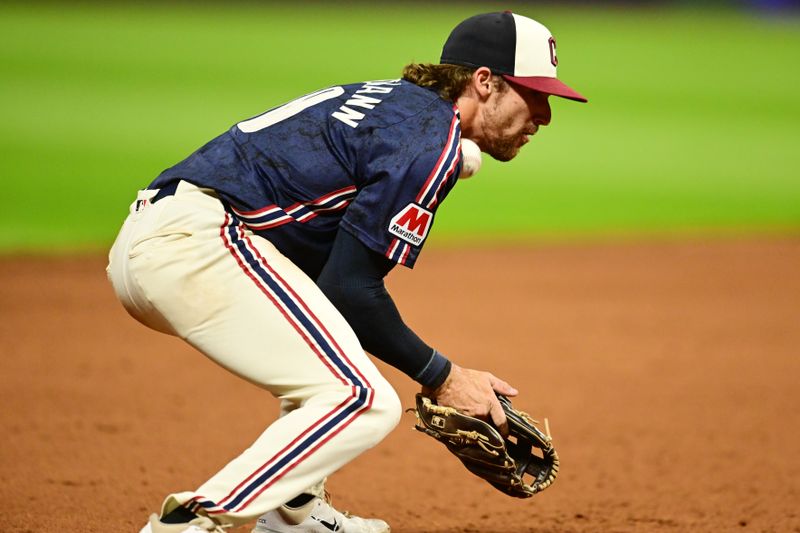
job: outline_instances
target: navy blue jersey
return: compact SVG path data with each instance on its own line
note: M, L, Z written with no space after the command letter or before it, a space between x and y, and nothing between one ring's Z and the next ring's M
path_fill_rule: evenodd
M457 108L434 92L402 80L384 80L325 88L237 124L178 164L164 171L149 187L157 189L179 179L216 191L243 224L267 239L311 277L316 278L327 259L336 234L341 226L366 246L397 263L412 267L431 227L436 209L455 183L461 170L460 125Z

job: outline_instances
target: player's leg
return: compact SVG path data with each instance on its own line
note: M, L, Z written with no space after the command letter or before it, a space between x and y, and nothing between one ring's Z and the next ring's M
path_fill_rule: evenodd
M234 525L241 524L283 504L381 440L397 424L401 408L395 392L366 357L350 327L309 278L266 241L244 230L222 207L219 201L195 188L181 184L176 195L146 207L126 225L112 251L110 278L130 313L152 327L182 337L224 367L261 386L283 400L300 406L270 425L257 441L198 489L172 495L165 500L164 513L180 505Z
M389 525L383 520L376 518L363 518L346 513L341 513L334 508L331 502L331 498L325 486L328 478L323 478L317 483L305 489L303 493L275 509L259 517L251 533L270 533L319 531L325 533L332 528L343 533L388 533L390 529ZM281 403L280 416L285 416L299 406L284 399Z

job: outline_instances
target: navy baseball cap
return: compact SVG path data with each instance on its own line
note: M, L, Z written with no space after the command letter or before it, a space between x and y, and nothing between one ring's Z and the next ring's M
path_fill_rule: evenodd
M541 92L581 102L587 102L586 98L556 78L557 57L555 39L545 26L532 19L507 11L476 15L465 20L454 28L443 47L440 63L465 66L473 68L488 67L495 75L501 75L510 82Z

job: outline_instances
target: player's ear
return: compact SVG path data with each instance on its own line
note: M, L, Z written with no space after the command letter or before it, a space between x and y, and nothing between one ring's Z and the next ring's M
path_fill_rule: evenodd
M488 99L493 89L492 72L488 67L481 67L476 69L472 77L472 84L473 88L482 100Z

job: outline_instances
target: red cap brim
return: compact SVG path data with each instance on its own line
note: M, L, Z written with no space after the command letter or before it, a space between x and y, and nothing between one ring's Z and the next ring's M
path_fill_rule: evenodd
M581 102L588 102L586 98L556 78L546 77L517 77L506 75L502 77L510 82L544 93L557 96Z

